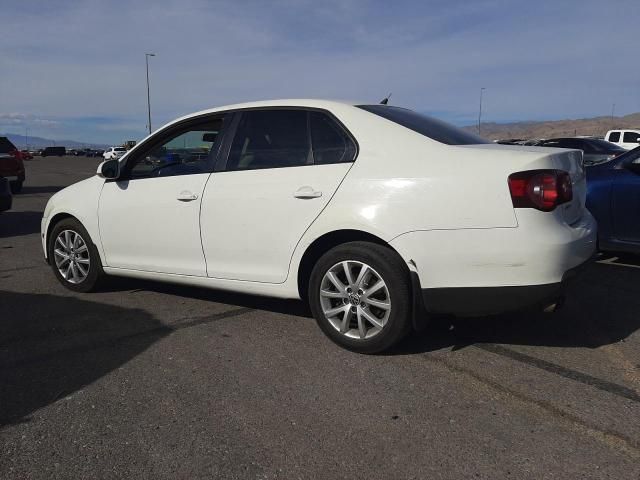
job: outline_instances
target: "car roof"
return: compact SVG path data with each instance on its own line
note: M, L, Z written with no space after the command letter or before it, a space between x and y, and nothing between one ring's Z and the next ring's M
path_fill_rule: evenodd
M171 122L173 123L196 116L219 112L223 111L253 108L280 107L300 107L325 109L330 110L333 108L348 106L353 106L363 104L370 104L376 102L358 102L339 100L311 99L275 99L273 100L265 100L248 102L226 105L203 110L186 115Z

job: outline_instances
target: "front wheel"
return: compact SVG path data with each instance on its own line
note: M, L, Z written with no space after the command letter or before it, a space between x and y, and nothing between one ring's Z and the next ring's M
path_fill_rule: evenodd
M70 218L61 221L55 225L49 238L48 252L49 258L54 274L60 283L70 290L81 292L88 292L95 289L104 275L99 255L95 246L91 240L88 233L81 223L74 219Z
M411 330L411 288L408 269L400 257L389 248L369 242L350 242L334 248L320 258L312 271L309 286L310 307L321 329L334 342L348 349L362 353L376 353L386 350L400 341Z

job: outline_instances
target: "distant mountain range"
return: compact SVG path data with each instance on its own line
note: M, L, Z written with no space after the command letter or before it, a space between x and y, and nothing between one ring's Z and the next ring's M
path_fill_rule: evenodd
M609 129L640 129L640 112L620 117L603 116L592 118L549 121L535 121L507 123L481 123L481 135L489 140L508 139L515 139L550 138L563 136L592 135L604 136ZM105 149L112 145L79 142L71 140L55 140L39 137L28 136L29 148L41 148L55 145L70 148L80 148L87 147ZM20 149L25 148L25 135L5 134L0 134L0 136L6 136ZM462 127L466 130L477 133L477 125Z
M504 139L529 139L538 138L542 139L555 137L585 135L593 135L604 136L609 129L640 129L640 113L635 113L621 117L613 117L607 116L583 119L550 121L507 123L503 124L495 123L481 123L481 133L483 137L493 140ZM477 133L477 126L468 126L463 129Z
M68 148L93 148L106 149L111 145L90 143L86 143L69 140L54 140L40 137L30 136L26 139L28 142L29 149L42 148L52 146L64 146ZM8 138L18 149L25 149L25 136L21 135L5 133L0 133L0 135Z

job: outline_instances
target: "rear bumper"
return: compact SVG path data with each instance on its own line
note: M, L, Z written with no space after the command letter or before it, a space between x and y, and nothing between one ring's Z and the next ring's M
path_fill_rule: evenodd
M591 261L590 260L566 272L560 282L540 285L493 287L446 288L422 289L422 298L427 312L433 314L448 314L463 317L489 315L524 310L542 310L551 305L558 302L563 298L568 283L580 273Z
M22 174L12 175L5 175L4 178L6 178L9 182L13 183L18 182L24 182L25 178L25 174L23 172Z

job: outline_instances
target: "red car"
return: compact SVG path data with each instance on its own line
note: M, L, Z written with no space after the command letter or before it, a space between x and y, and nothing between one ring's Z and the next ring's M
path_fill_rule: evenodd
M18 152L22 158L22 160L29 160L33 159L33 155L27 150L22 150Z
M7 137L0 137L0 177L5 177L10 183L12 193L19 193L25 180L25 170L22 152L19 151Z

